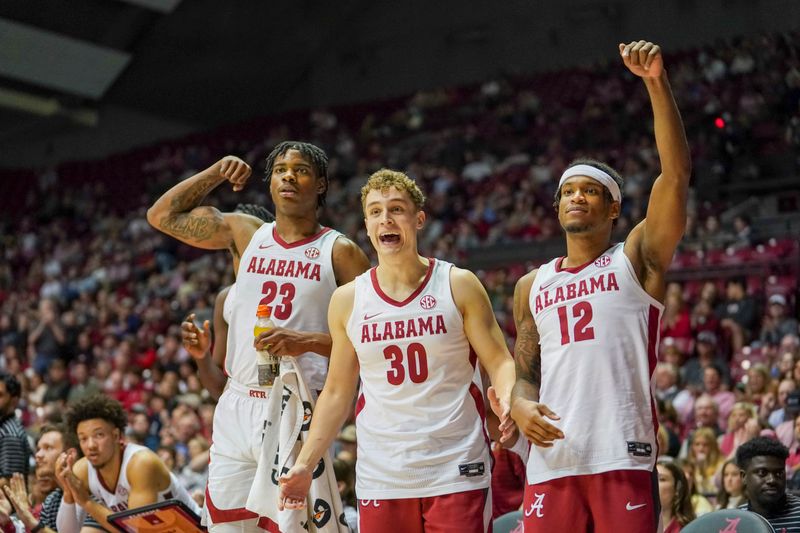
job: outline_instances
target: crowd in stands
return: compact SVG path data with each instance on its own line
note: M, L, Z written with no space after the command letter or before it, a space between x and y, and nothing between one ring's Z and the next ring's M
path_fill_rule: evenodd
M302 138L324 147L330 156L330 184L323 219L370 251L358 193L368 174L384 166L401 169L417 179L428 196L428 223L420 244L425 253L462 264L465 250L483 246L547 241L561 232L552 206L557 177L574 156L596 157L619 169L626 181L618 235L624 235L644 216L651 182L660 169L650 130L646 91L614 63L533 76L497 79L475 86L419 92L411 98L261 120L95 162L71 163L33 173L0 173L10 192L5 199L14 203L0 221L0 369L16 377L23 386L17 413L31 437L43 424L57 422L68 403L100 391L119 400L129 413L128 439L154 449L199 498L205 483L214 402L200 384L193 362L181 345L179 323L192 311L200 322L211 317L215 293L234 279L227 253L199 253L153 230L145 221L145 209L162 190L229 153L240 155L260 172L265 155L279 140ZM800 489L800 406L800 348L797 283L800 253L796 239L757 237L746 214L722 224L720 214L730 206L723 195L704 188L710 182L722 192L733 179L759 179L774 156L800 158L800 33L748 36L673 55L669 62L671 82L684 118L696 172L686 243L676 256L675 269L697 272L670 284L661 329L660 361L654 373L659 408L661 452L677 461L690 482L695 513L738 504L742 495L728 466L739 445L759 434L779 438L791 451L786 467L793 487ZM511 313L513 286L522 273L545 258L532 258L531 263L478 272L511 345L515 333ZM266 185L255 178L243 193L215 190L208 200L225 209L244 201L270 206ZM740 265L758 264L760 269L722 277L702 276L709 260L721 265L734 255ZM343 461L353 461L347 435L343 435Z

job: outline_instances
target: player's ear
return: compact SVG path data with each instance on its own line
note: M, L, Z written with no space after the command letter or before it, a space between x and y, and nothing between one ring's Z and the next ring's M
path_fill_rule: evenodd
M615 220L619 218L621 211L621 203L617 201L612 201L610 209L610 219Z
M422 229L426 220L426 215L424 211L420 210L417 213L417 229Z

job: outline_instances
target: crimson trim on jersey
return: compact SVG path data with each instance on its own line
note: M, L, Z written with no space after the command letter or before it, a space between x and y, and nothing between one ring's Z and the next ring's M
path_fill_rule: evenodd
M578 273L591 264L598 259L597 258L589 260L589 261L579 266L573 267L563 267L561 266L564 259L566 259L566 255L558 258L555 267L555 271L558 272Z
M222 510L215 507L212 500L207 485L205 493L206 494L205 499L209 513L212 519L213 523L218 524L246 520L259 517L256 513L250 511L243 507L239 508Z
M657 347L659 335L660 313L659 309L653 305L650 305L648 315L648 358L649 376L651 380L657 363ZM658 435L659 424L657 416L656 405L654 401L652 391L650 393L651 414L653 422L654 435ZM656 452L655 456L658 457L659 452L658 447L658 440L656 437Z
M579 266L573 267L562 267L562 264L566 256L559 257L556 262L555 267L555 271L558 272L578 273L608 252L608 251L616 245L612 245L605 251L595 258L590 260L583 264Z
M481 421L481 427L485 442L489 451L489 456L490 462L489 469L490 473L494 467L494 456L491 452L491 441L487 431L486 422L486 413L484 399L483 395L476 383L474 381L470 383L468 392L475 402L475 406Z
M328 227L323 227L319 232L311 236L292 243L289 243L282 239L276 230L276 226L273 226L273 238L275 242L284 248L289 249L301 246L312 242L316 240L323 235L332 229Z
M357 400L355 408L355 417L358 417L359 414L364 407L365 405L365 398L363 394L364 393L360 394Z
M415 291L410 294L404 301L400 302L392 298L384 293L379 284L377 277L377 267L372 268L370 271L370 276L373 287L379 297L388 303L396 307L403 307L412 301L424 290L432 275L435 261L435 258L428 258L429 262L425 278Z

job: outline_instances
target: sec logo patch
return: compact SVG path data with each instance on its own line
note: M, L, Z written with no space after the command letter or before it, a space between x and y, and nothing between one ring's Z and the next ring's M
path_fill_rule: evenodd
M318 257L319 257L320 253L319 249L315 247L310 247L305 250L305 255L310 259L314 259Z
M430 295L425 295L427 296L422 297L420 301L420 305L423 309L428 310L433 309L436 305L437 301L434 297Z
M604 255L594 261L594 265L597 267L603 267L607 266L611 263L611 259L608 255Z

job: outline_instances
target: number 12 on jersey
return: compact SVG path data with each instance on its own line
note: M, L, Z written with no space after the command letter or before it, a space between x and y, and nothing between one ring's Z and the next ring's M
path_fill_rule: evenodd
M590 324L593 317L593 310L590 302L582 301L571 306L565 305L557 308L561 334L561 346L565 345L571 342L576 342L595 339L594 329ZM568 314L571 314L571 318L575 319L572 332L572 339L570 336L569 319ZM570 307L572 312L567 312Z

